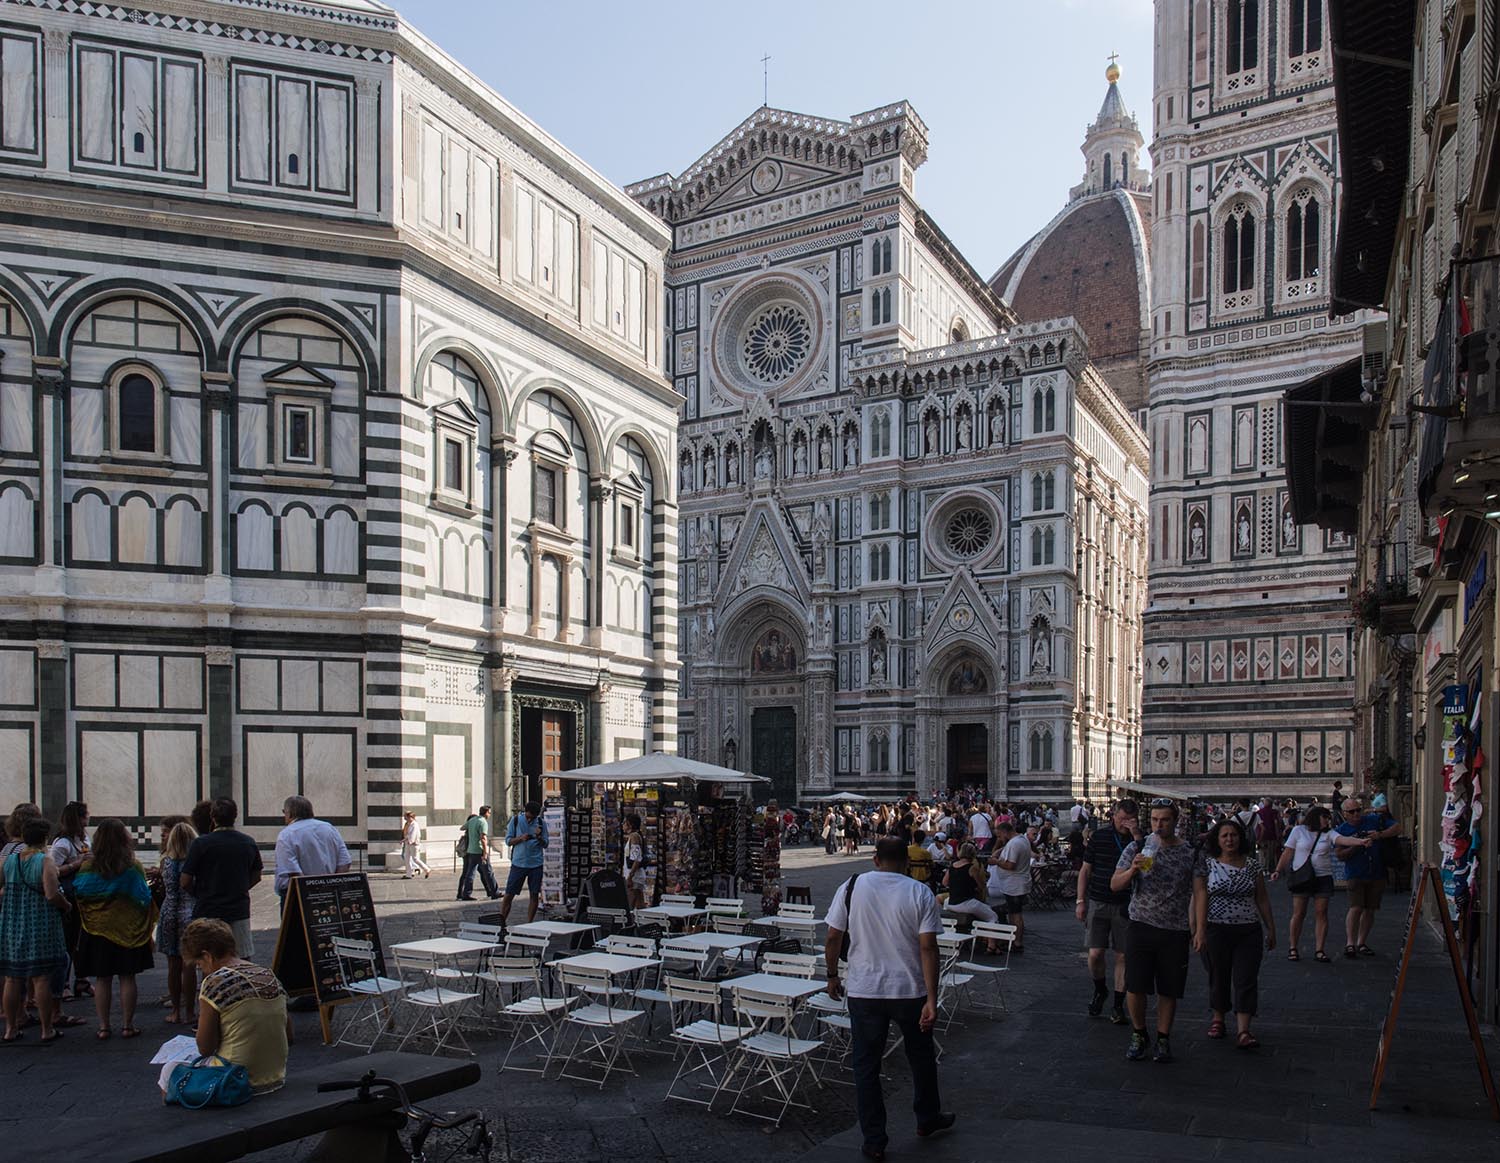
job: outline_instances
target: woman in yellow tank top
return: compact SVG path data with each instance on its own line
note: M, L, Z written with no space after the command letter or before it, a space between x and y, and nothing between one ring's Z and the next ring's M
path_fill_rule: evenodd
M256 1094L277 1090L284 1084L291 1031L284 990L270 970L239 958L230 926L223 921L203 918L192 921L183 932L181 946L183 957L203 972L196 1043L200 1054L217 1056L225 1061L245 1067Z

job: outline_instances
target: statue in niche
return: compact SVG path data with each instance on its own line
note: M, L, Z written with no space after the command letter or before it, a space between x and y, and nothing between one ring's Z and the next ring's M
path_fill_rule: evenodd
M690 490L692 486L692 462L690 458L684 457L681 462L680 467L680 490L685 492Z
M1189 535L1190 542L1189 549L1190 557L1195 560L1203 560L1206 556L1204 523L1201 514L1195 512L1190 520Z
M830 437L826 429L819 433L817 449L817 470L826 472L831 466L832 446Z
M967 450L971 447L973 426L967 408L960 411L957 424L956 444L957 450Z
M754 468L755 480L766 480L771 477L773 469L772 455L768 442L763 442L758 445L755 453Z
M814 574L818 579L827 578L827 548L831 538L831 520L828 503L824 502L816 506L812 524L812 535Z
M988 689L988 682L985 673L973 661L965 659L955 670L949 680L948 693L955 695L968 695L985 693Z
M992 445L1001 444L1005 441L1005 423L1003 406L994 406L990 408L989 419L989 441Z
M1283 509L1282 524L1282 547L1288 549L1295 548L1297 536L1296 527L1289 504Z
M1251 523L1248 512L1242 508L1236 526L1236 548L1238 553L1249 553L1251 549Z
M1031 663L1031 670L1033 675L1048 675L1051 670L1051 652L1049 636L1045 625L1039 622L1033 630L1033 641Z
M793 473L800 475L806 473L808 468L806 441L800 436L794 441L793 452Z
M877 648L872 653L870 665L870 686L879 687L885 685L886 665L883 651Z
M844 441L844 455L846 468L856 466L858 459L858 441L855 432L851 429L846 431Z
M708 489L716 487L717 480L716 457L711 453L704 458L704 487Z
M737 450L733 445L726 450L725 459L725 478L726 484L736 484L738 479Z
M924 454L933 455L940 453L940 426L937 414L933 412L928 414L924 424Z

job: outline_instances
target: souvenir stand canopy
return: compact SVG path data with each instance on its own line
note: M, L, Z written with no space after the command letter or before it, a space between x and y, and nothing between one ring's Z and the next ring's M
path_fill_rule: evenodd
M632 812L640 815L647 856L647 900L654 903L662 893L690 893L696 896L730 895L746 890L779 900L779 833L757 821L751 786L769 781L757 775L661 753L561 772L564 789L560 832L564 839L556 889L559 900L574 900L588 876L596 870L621 868L621 819ZM774 839L774 853L766 849Z

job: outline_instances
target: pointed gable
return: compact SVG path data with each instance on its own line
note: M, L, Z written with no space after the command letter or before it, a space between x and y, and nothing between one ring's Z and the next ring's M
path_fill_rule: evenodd
M810 600L810 587L801 556L790 531L776 508L762 500L754 503L750 508L725 568L718 595L721 606L755 587L766 586L788 593L804 604Z
M986 649L989 656L998 659L1004 632L1003 619L985 596L968 567L961 567L955 571L926 624L923 635L923 646L929 660L958 639Z

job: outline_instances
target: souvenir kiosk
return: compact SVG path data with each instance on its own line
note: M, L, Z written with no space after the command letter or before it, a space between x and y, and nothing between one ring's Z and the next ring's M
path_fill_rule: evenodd
M779 845L774 860L767 860L764 817L757 817L751 785L770 782L760 776L660 753L561 772L563 791L560 802L549 802L546 810L553 835L564 838L550 868L544 871L544 897L550 904L575 901L586 879L597 870L622 868L622 818L632 812L640 816L647 860L647 902L655 903L663 893L690 893L699 897L756 894L779 896Z

